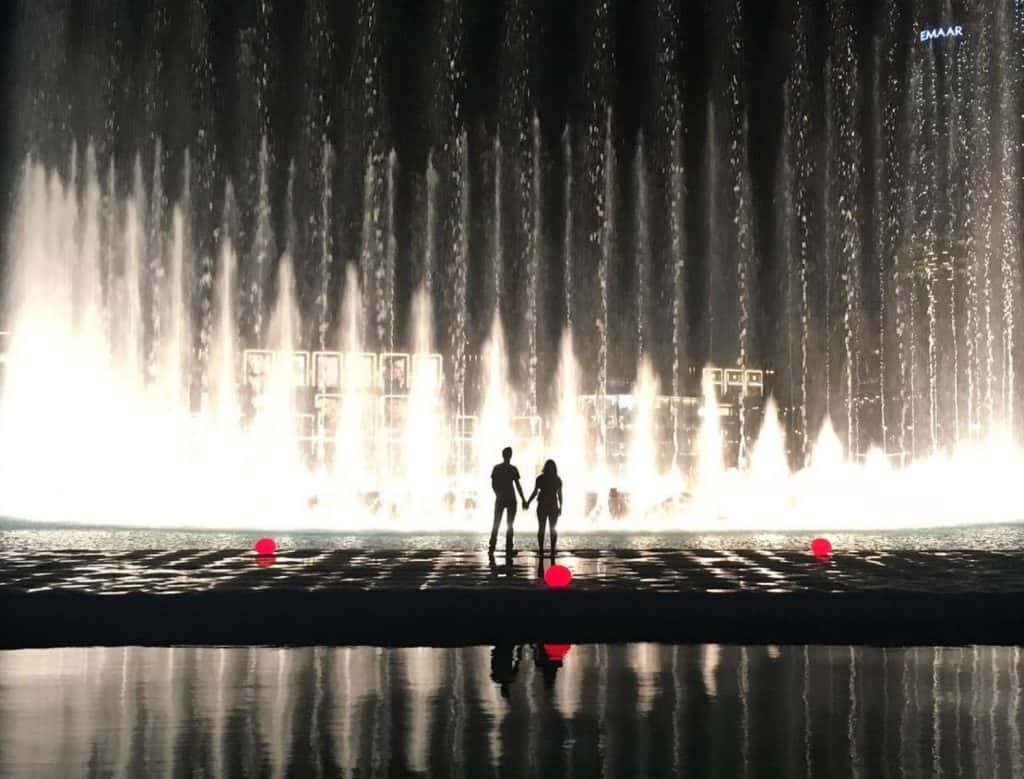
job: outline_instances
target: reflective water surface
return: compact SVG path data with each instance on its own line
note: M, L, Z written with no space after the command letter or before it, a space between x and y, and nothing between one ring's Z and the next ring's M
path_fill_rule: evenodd
M664 646L649 645L518 645L460 648L132 648L31 650L0 653L0 776L65 776L526 776L633 777L656 776L1023 776L1021 648L928 648Z

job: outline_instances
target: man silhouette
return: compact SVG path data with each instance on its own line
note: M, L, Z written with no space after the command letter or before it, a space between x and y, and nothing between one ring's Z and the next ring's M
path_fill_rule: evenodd
M489 554L493 555L495 550L498 532L503 512L507 512L506 524L507 532L507 552L511 552L513 548L513 525L517 509L516 490L525 505L525 498L520 481L520 475L517 468L511 464L512 451L511 447L507 447L502 450L503 462L496 465L492 470L491 478L492 488L495 494L494 518L489 546Z

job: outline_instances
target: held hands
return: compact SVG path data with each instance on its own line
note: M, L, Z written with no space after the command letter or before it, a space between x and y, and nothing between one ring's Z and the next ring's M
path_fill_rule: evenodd
M522 502L523 510L528 510L529 508L530 501L527 500Z

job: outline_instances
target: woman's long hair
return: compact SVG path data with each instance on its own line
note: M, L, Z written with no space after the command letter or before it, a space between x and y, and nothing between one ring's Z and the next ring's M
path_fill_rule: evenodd
M544 464L542 472L544 476L551 477L557 477L557 465L553 460L549 459Z

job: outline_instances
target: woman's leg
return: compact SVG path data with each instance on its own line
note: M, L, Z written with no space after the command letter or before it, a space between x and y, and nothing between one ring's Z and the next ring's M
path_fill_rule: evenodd
M538 510L538 553L542 558L544 549L544 539L547 516L544 512Z
M553 514L550 518L550 531L551 553L551 560L554 562L556 550L557 538L557 515Z

